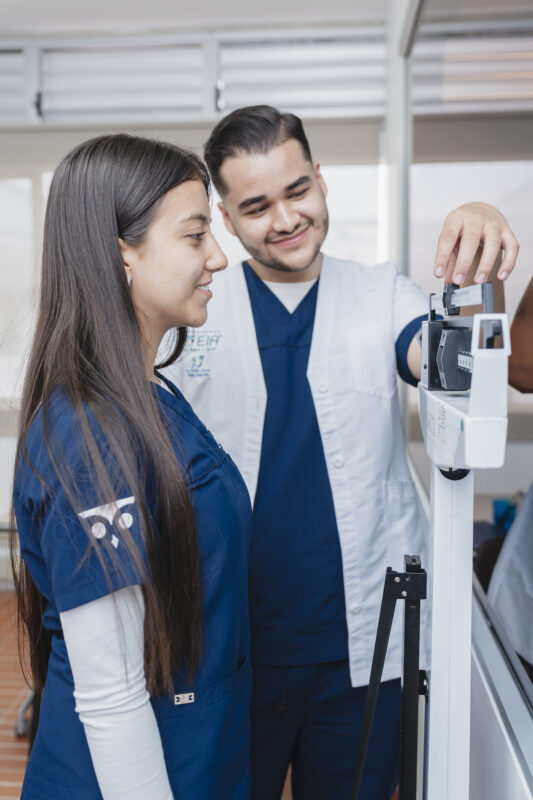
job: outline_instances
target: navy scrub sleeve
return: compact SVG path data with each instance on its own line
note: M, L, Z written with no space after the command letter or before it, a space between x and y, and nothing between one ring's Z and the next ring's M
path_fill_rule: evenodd
M85 462L82 447L83 436L80 422L65 394L58 390L53 395L48 405L46 424L50 453L44 440L43 409L39 409L32 423L25 443L26 453L20 457L14 487L14 503L22 555L37 587L47 600L43 621L45 628L54 631L61 631L59 613L89 602L118 589L143 582L142 571L134 563L123 543L124 536L131 536L145 561L145 554L138 523L136 500L121 479L94 417L88 410L88 421L107 472L114 486L114 497L103 506L98 499L94 480Z
M175 676L175 693L170 697L152 698L174 797L202 800L246 800L249 795L249 711L250 684L247 594L248 534L251 510L247 490L236 468L198 419L184 399L156 386L154 390L191 492L199 539L204 617L202 660L192 685L181 673ZM121 546L124 535L132 536L144 558L134 496L118 481L113 502L98 507L92 482L80 454L81 430L76 416L63 393L58 390L49 402L48 423L54 458L62 474L73 476L78 500L73 508L43 442L42 412L37 413L26 440L27 457L21 457L15 481L14 500L22 554L35 583L47 602L42 621L47 629L61 632L59 613L123 587L143 582L142 573ZM64 641L60 636L52 636L52 649L43 696L39 728L25 777L21 800L73 800L102 800L82 725L75 711L72 675ZM114 468L97 424L88 411L90 424L106 466ZM111 566L110 553L119 557L119 567ZM83 527L82 517L91 528Z

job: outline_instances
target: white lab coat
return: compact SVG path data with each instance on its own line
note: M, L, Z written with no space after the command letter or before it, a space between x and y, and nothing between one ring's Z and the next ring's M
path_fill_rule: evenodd
M342 553L348 629L351 679L354 687L368 684L386 566L402 571L404 554L424 554L427 524L407 466L398 399L395 340L407 323L427 311L427 297L389 263L369 268L359 264L324 256L319 286L313 336L307 372L318 419L332 491ZM257 486L266 400L266 392L248 292L241 264L215 276L207 323L199 329L190 329L186 351L165 374L178 385L200 418L237 463L253 500ZM398 605L382 680L399 677L401 666L402 606Z

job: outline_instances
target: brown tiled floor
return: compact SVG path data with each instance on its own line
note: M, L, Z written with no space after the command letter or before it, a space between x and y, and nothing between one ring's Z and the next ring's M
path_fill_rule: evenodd
M14 595L0 592L0 799L18 800L26 764L28 744L26 739L17 739L14 733L14 724L19 709L29 692L20 670L17 648Z

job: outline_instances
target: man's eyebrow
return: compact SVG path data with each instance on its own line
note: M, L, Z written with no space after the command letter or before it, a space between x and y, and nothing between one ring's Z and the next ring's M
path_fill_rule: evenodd
M286 187L285 191L291 191L298 187L311 182L310 176L302 176L296 180L292 183Z
M198 221L204 225L210 224L210 219L203 214L199 213L194 213L190 215L179 220L179 224L184 224L193 221Z
M242 211L251 206L266 200L266 195L259 195L254 197L248 198L241 202L238 206L238 210ZM307 176L301 176L290 184L285 187L284 191L289 192L300 186L310 183L311 179Z
M243 200L238 206L238 210L244 210L250 206L254 205L260 202L264 202L266 199L266 195L262 195L253 197Z

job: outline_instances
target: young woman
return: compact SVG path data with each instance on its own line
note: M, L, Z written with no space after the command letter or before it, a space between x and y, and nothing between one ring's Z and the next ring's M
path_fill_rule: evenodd
M46 212L39 315L23 392L13 501L22 557L16 575L20 612L26 628L34 685L43 688L40 722L23 785L22 800L169 800L243 800L248 797L248 714L250 679L248 659L247 577L249 497L238 471L173 385L159 378L154 366L160 342L170 328L179 328L171 363L183 346L187 327L205 323L212 275L228 263L210 231L209 179L199 159L169 144L117 134L85 142L66 157L55 172Z

